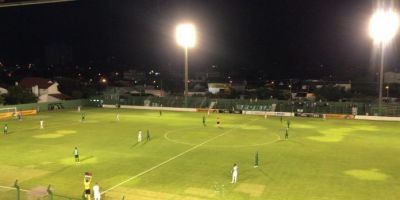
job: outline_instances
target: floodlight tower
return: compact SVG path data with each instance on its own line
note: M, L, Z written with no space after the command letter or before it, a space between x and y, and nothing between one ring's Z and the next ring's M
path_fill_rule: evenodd
M185 106L187 106L188 86L188 49L194 47L196 43L196 30L194 25L189 23L184 23L186 24L179 24L176 28L176 38L178 45L182 46L184 49L185 58L184 65L185 72L184 79L184 84L185 88L184 92L185 102Z
M384 52L385 48L393 39L396 35L398 31L399 23L399 17L395 10L391 9L383 10L385 9L379 9L371 16L369 26L369 33L374 42L375 45L379 46L380 50L381 50L380 65L379 91L379 114L381 114L382 102L383 76L384 62Z

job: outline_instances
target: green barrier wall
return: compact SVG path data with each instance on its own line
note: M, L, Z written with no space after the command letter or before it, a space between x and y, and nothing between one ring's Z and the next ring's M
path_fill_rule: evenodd
M213 108L222 109L230 109L228 110L236 109L245 110L268 111L272 111L274 106L275 107L274 111L279 112L292 112L315 113L349 114L353 114L353 108L356 107L358 115L378 115L379 111L377 104L354 102L322 102L300 101L276 100L259 100L255 101L235 99L218 99L202 97L188 97L188 103L185 107L184 97L179 96L173 97L157 97L135 96L120 96L119 98L114 96L104 97L104 104L118 104L125 105L154 106L175 107L204 108L208 108L211 102L218 102ZM392 104L383 104L381 114L385 116L400 116L400 104L390 103Z

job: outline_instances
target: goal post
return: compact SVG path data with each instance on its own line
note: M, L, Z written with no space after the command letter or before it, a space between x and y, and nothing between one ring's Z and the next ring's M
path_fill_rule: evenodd
M18 107L6 107L4 108L0 108L0 119L4 119L11 118L16 116L18 111L17 108Z

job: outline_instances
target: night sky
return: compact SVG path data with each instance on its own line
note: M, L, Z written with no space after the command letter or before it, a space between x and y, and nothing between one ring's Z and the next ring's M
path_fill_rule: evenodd
M225 70L235 72L246 70L251 73L260 73L269 78L321 78L331 74L339 80L347 80L354 76L359 76L363 73L375 73L372 44L367 31L368 20L376 4L376 1L360 0L282 0L268 1L200 0L196 1L148 0L139 1L109 0L88 0L64 3L8 8L0 8L0 61L7 64L26 63L32 62L45 66L45 51L50 45L65 46L72 52L73 63L83 65L92 61L99 62L109 59L115 59L117 63L132 66L156 66L162 68L183 68L183 50L176 44L174 36L175 25L180 22L190 21L197 26L199 38L197 46L189 52L191 72L202 71L214 64ZM388 70L398 68L397 51L390 54L391 59L387 65Z

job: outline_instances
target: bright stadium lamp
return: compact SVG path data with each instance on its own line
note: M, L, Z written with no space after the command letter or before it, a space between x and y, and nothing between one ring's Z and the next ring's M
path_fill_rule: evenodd
M384 44L390 42L396 35L398 30L399 24L399 17L397 13L391 10L386 11L384 10L377 10L372 16L370 20L369 28L369 32L371 37L374 41L376 43L380 44Z
M185 105L187 105L188 87L188 48L191 48L195 46L196 42L196 30L194 25L192 24L187 23L185 24L181 24L176 27L176 38L177 42L180 46L184 47L185 57L185 71L184 84L185 88L184 93L185 101Z
M390 43L395 37L398 31L399 25L399 17L397 13L392 9L386 10L380 9L382 10L378 10L371 16L369 26L369 33L374 42L374 44L379 46L381 50L380 74L379 87L379 97L378 101L379 107L379 114L381 114L382 102L383 79L384 59L384 52L386 45Z
M195 26L192 24L181 24L176 27L176 37L177 43L181 46L185 48L191 48L195 46L196 42L196 33Z

